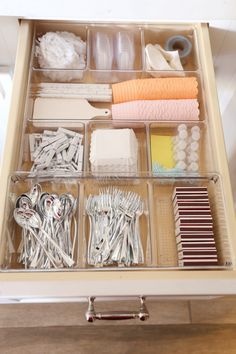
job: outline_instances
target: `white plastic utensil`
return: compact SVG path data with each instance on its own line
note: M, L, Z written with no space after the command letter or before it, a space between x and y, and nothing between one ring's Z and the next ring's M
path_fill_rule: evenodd
M91 119L95 117L109 117L111 114L111 110L107 109L96 108L89 104L89 103L86 99L62 98L40 98L36 98L34 105L33 119L38 120L47 120L45 119L53 120L57 119L66 120L74 120L78 119L83 120L87 120Z

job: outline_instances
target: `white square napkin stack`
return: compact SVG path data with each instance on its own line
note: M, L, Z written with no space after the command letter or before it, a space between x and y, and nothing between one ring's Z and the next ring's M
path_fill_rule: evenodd
M100 173L111 174L115 173L124 174L136 173L138 169L138 142L134 132L132 129L98 129L93 131L91 138L90 153L91 172L96 173Z

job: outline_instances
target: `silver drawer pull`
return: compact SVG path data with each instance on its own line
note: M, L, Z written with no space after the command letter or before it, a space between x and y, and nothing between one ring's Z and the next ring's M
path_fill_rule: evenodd
M96 319L101 320L119 320L138 319L144 321L148 319L149 318L149 314L147 308L145 304L145 297L141 296L140 299L140 306L139 311L120 311L106 312L102 312L96 313L94 305L95 297L89 297L89 302L88 309L85 315L87 321L90 322L94 322Z

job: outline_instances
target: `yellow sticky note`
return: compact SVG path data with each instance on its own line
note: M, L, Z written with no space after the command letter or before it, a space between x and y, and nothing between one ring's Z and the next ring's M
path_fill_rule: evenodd
M171 169L175 167L175 163L173 155L173 150L172 137L170 136L165 136L153 134L151 136L151 152L152 164L156 162L157 163L163 167L167 169Z

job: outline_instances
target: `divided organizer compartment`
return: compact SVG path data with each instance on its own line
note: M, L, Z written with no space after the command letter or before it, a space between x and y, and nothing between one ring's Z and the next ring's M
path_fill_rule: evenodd
M53 21L36 21L34 25L34 36L32 48L23 127L18 165L13 168L18 171L9 178L3 236L1 242L1 267L3 271L14 269L25 271L24 266L18 260L17 252L22 234L21 229L13 220L13 210L17 195L28 191L36 183L40 183L42 187L50 193L71 193L77 201L76 215L78 238L76 242L75 263L72 267L65 267L58 269L65 271L95 271L155 270L159 271L173 269L177 272L188 268L192 270L205 269L220 269L231 268L232 264L231 246L227 224L225 220L226 208L216 154L213 143L214 134L211 130L211 123L205 96L205 87L202 62L199 53L198 33L195 25L148 24L108 23L69 23ZM134 79L143 79L152 77L163 78L196 78L198 83L199 120L175 119L174 113L170 120L138 119L113 119L109 116L98 116L91 120L84 120L79 111L75 119L57 119L51 120L46 116L38 120L33 117L35 99L40 97L40 83L53 84L64 83L68 85L105 83L110 93L112 84ZM101 265L88 263L88 252L90 232L89 216L86 211L86 204L90 195L96 195L100 192L109 193L118 188L125 192L135 192L142 198L144 207L139 223L141 239L144 255L144 261L133 265L122 265L118 263ZM178 265L174 217L172 203L172 194L176 186L207 186L209 194L218 259L218 265L213 267L182 267ZM42 134L46 130L56 131L60 127L71 130L83 135L83 166L80 173L72 172L58 176L51 172L31 172L32 164L30 153L29 134ZM93 132L102 129L132 129L138 141L138 152L137 171L129 173L106 170L100 174L92 171L90 160L90 145ZM187 170L180 173L153 173L151 135L169 136L171 140L177 133L180 124L185 124L189 132L194 125L200 129L199 152L199 169L195 174ZM39 37L50 31L67 31L79 36L86 42L86 62L84 68L65 69L61 68L40 68L35 49ZM149 43L164 46L167 39L174 35L182 35L187 37L193 47L190 54L182 60L183 71L149 70L146 64L145 46ZM117 54L117 44L122 37L134 40L134 62L129 68L119 67L119 63L122 53ZM110 59L109 53L102 54L112 62L109 68L98 67L96 63L96 45L101 46L105 37L110 42L112 54ZM111 93L108 100L91 100L90 104L97 108L112 110ZM58 85L49 88L57 94ZM124 100L126 93L121 90ZM33 270L46 271L43 269L37 268ZM112 148L112 143L106 149ZM76 91L75 85L72 91Z
M29 82L29 87L28 97L25 109L25 116L28 121L38 121L37 124L41 121L48 120L53 111L54 117L59 109L57 103L58 100L65 100L66 108L70 103L68 102L72 99L71 110L64 110L65 114L62 115L62 110L60 110L58 119L53 119L59 123L64 119L64 120L77 122L76 121L84 119L83 112L74 104L79 102L79 98L84 96L73 96L61 94L57 95L56 89L54 89L55 95L51 94L41 94L40 82L36 83ZM116 104L120 105L120 102L116 102L113 95L112 97L112 84L106 83L104 88L101 89L105 91L105 97L104 101L101 99L93 101L88 100L91 106L97 109L102 109L94 113L95 117L94 120L112 120L112 104L120 109ZM203 121L208 119L206 104L204 98L204 87L200 73L185 72L185 78L196 78L198 92L197 97L191 97L190 99L197 100L199 113L187 118L189 121L193 120L197 122L198 120ZM121 106L123 105L121 118L117 117L117 112L115 119L130 120L145 120L145 118L130 116L130 107L128 110L128 116L125 115L127 108L124 107L130 102L121 101ZM178 79L174 73L169 76L164 72L160 72L160 78L168 78L170 81L172 77ZM144 72L142 76L143 79L155 80L148 72ZM157 119L151 117L151 108L147 108L148 120L153 120L154 121ZM180 118L179 115L175 118L174 113L170 119L174 121L185 120ZM138 103L134 108L135 110L140 103L131 99L132 104ZM131 88L127 86L127 90L131 90L135 83L131 83ZM189 98L183 95L181 99L184 100ZM148 92L147 94L146 101L150 100ZM164 96L161 100L169 102ZM70 83L65 84L72 86L77 84ZM161 121L167 118L160 117L159 120ZM87 82L92 84L96 84L96 82ZM35 103L39 100L40 105ZM43 106L43 101L45 100L45 106ZM177 100L175 97L170 100ZM125 82L121 79L120 83ZM113 90L117 91L116 86ZM118 88L118 92L122 90ZM100 95L104 95L102 91ZM40 115L40 119L36 118ZM143 106L140 107L143 111ZM53 106L53 105L55 105L55 110Z
M46 121L41 121L37 123L37 121L33 122L28 122L22 135L21 143L20 158L18 169L20 171L31 171L33 164L34 164L33 151L31 152L30 140L30 136L35 137L36 142L37 140L41 141L41 139L36 138L48 131L52 132L56 132L60 128L68 130L71 132L81 134L83 137L82 143L83 147L83 154L82 169L78 172L80 173L86 169L86 162L84 157L85 155L85 148L86 144L85 137L85 127L82 122L72 123L66 122L62 122L59 124L54 121L44 120ZM47 175L49 173L43 170L39 170L36 174ZM73 174L71 171L65 174ZM31 173L35 175L35 171ZM55 174L51 172L50 175ZM61 174L64 175L63 171ZM37 147L37 142L35 146Z
M87 39L87 26L80 24L72 24L66 23L60 24L57 22L50 22L42 21L35 25L34 32L34 44L32 47L32 55L31 60L32 64L32 81L35 83L44 81L45 82L79 82L83 81L86 72L87 66L87 54L88 50ZM86 43L85 52L85 63L80 65L73 63L73 68L69 68L61 67L57 62L56 67L51 66L48 68L46 63L43 68L39 64L38 58L36 54L36 48L39 43L39 38L49 32L68 32L72 33L76 36L80 37L82 41ZM58 41L59 48L57 53L55 47L53 51L57 54L59 61L63 54L62 48L60 52L60 41ZM76 55L71 51L68 57L69 60L72 60ZM73 59L74 61L78 61L78 59Z
M52 175L53 171L49 172L44 170L32 171L33 161L30 144L30 137L37 139L42 134L47 131L54 132L61 128L83 135L83 154L82 169L78 171L69 171L65 174L89 174L107 176L121 175L138 176L147 176L165 173L170 173L174 175L180 172L173 170L174 166L166 166L166 171L158 171L153 169L153 162L161 163L165 160L165 155L171 155L171 161L175 164L174 138L178 135L178 128L184 124L190 137L192 128L197 127L200 132L200 138L197 142L198 148L196 152L198 156L197 161L199 168L193 173L204 177L205 174L214 172L215 160L215 155L210 142L209 131L206 122L160 122L123 121L101 120L93 120L86 123L81 121L61 121L59 122L46 120L44 121L27 122L22 138L18 170L41 175ZM99 130L105 130L110 129L132 129L137 140L138 146L137 172L121 172L117 173L112 170L104 169L101 173L92 171L90 159L91 143L91 137L94 131ZM160 137L168 137L169 141L168 150L161 152L160 148L153 150L152 137ZM188 140L186 140L187 145L183 150L186 156L184 160L188 166L189 148ZM112 150L113 146L111 141L111 146L105 146L106 151ZM184 173L191 176L194 171L185 170ZM154 161L156 154L161 157L161 161ZM122 152L122 145L118 147ZM64 174L62 170L61 175Z
M114 269L133 269L143 267L148 267L152 265L152 238L150 226L149 191L149 184L148 179L133 178L131 179L122 177L118 179L114 178L94 179L93 178L86 180L81 184L81 188L84 197L83 204L83 250L84 248L83 257L83 264L89 269L95 268L100 269L105 269L108 267ZM90 234L92 226L89 221L89 216L86 210L86 204L89 196L99 195L99 193L105 195L111 193L116 190L118 190L127 193L134 193L141 198L143 205L143 211L138 222L138 227L140 234L140 239L142 246L144 259L144 263L128 266L121 265L118 267L117 261L109 265L99 265L95 266L88 263L88 254ZM106 209L108 213L110 211Z
M103 271L110 270L124 270L153 269L157 270L170 269L178 270L189 269L222 269L231 268L232 264L231 248L225 216L225 201L222 191L221 177L214 174L209 174L204 177L179 177L159 176L155 178L146 177L94 178L90 176L76 178L71 176L64 178L37 177L31 178L27 174L17 173L9 177L9 182L6 200L3 238L1 240L1 270L17 269L23 271L50 271L60 270L71 271L78 269L90 271L95 269ZM77 202L75 214L76 223L71 224L71 232L77 227L77 236L74 257L74 266L44 269L25 267L19 260L19 246L23 235L22 228L14 221L13 214L17 198L23 193L27 193L37 183L41 185L43 192L53 193L59 195L70 193ZM133 192L139 196L143 203L143 211L140 216L138 224L144 258L142 263L131 265L118 264L115 262L111 264L88 264L88 251L91 226L86 208L89 196L99 195L105 195L117 189L126 193ZM183 267L178 265L174 215L172 196L175 187L199 187L201 186L207 187L213 223L214 237L218 259L218 265L212 266L196 266ZM95 210L99 215L105 217L108 209ZM107 205L103 198L103 206Z
M172 49L181 51L186 50L185 54L190 53L181 59L181 63L184 71L197 71L199 68L198 45L197 40L197 34L194 26L183 26L180 24L179 26L163 25L156 26L152 25L145 26L144 33L144 47L149 44L156 45L156 44L160 45L165 50L169 38L175 36L176 38L173 44ZM156 75L155 70L148 68L146 55L145 57L145 68L150 74L154 76ZM190 42L190 46L189 46L183 42L182 35ZM177 75L181 75L182 70L178 70L175 74ZM171 75L172 69L171 71L165 75ZM176 71L176 70L173 70L173 74ZM178 37L180 39L178 42Z
M183 150L185 157L180 159L185 162L187 170L183 172L187 175L191 175L194 171L188 171L190 152L190 147L189 139L191 139L191 129L194 127L198 127L200 136L197 142L198 147L194 153L198 158L193 161L197 163L199 168L195 172L201 176L214 171L214 156L206 123L202 122L195 123L185 122L152 122L149 126L149 135L150 157L150 169L155 175L159 173L154 168L156 163L165 168L161 173L175 173L178 171L171 171L171 169L175 168L178 158L176 156L177 148L175 151L175 140L179 133L178 128L184 125L187 129L188 137L183 141L188 145ZM156 146L152 140L156 138L167 139L165 146L163 146L157 151L159 145Z
M22 238L23 238L23 230L16 222L13 216L13 212L15 208L17 199L21 194L29 194L32 187L36 184L40 184L43 192L60 196L66 193L71 194L76 202L76 206L74 213L75 222L71 223L70 232L74 234L76 227L77 239L75 240L74 257L73 256L74 262L73 268L78 268L79 264L79 249L81 242L79 239L80 235L79 230L80 225L79 222L79 184L77 179L70 177L63 178L47 177L42 178L36 177L30 177L25 173L16 173L9 178L7 197L5 208L4 231L4 236L1 240L1 249L0 253L1 257L1 269L5 270L9 269L28 270L37 270L25 266L19 260L19 250ZM40 239L44 240L44 235L41 233ZM59 270L64 269L63 267L58 267ZM38 213L38 208L34 208ZM55 270L55 268L48 268L51 269ZM35 232L38 229L34 229Z
M91 26L89 30L89 68L91 80L100 83L110 83L140 78L143 70L143 31L137 26L122 25L114 27L108 24L109 25L97 26Z
M156 262L158 267L178 267L177 249L177 245L175 233L175 227L173 203L172 199L173 193L175 187L198 187L202 186L207 187L208 192L212 218L213 218L213 232L216 245L218 260L218 267L232 267L231 248L228 236L227 226L225 222L225 212L224 208L225 202L224 197L222 194L222 188L220 176L215 175L207 175L204 177L194 177L190 178L184 177L175 178L167 177L155 179L152 184L151 195L152 200L150 204L153 216L155 234L152 236L156 243L154 247L157 252L157 257ZM204 268L206 267L195 266L193 268ZM186 266L179 268L186 269Z
M34 44L32 47L32 56L31 60L33 79L34 84L41 81L50 82L83 82L87 81L104 82L117 82L141 77L142 73L149 72L152 74L156 70L148 70L146 63L145 46L148 44L159 44L163 49L168 39L173 36L183 36L187 38L191 44L192 48L189 55L182 59L183 73L187 71L193 72L198 71L200 67L198 53L198 43L196 30L194 26L186 25L181 25L176 26L168 25L123 24L121 23L116 25L109 23L104 24L80 23L60 23L57 21L38 21L34 28ZM39 38L49 32L70 32L81 38L86 44L86 56L84 68L74 67L73 69L56 67L40 67L35 49L39 42ZM96 40L99 48L110 48L107 54L111 58L109 60L104 56L103 60L96 62L97 56L93 54L96 52ZM177 41L173 49L182 49L182 43ZM174 69L172 73L176 76L180 75L180 71ZM105 60L109 64L107 69L102 63ZM135 48L127 50L127 47L131 47L133 42ZM171 72L167 73L168 69L164 75L171 75ZM110 43L107 47L107 38ZM98 33L102 35L97 37ZM120 59L123 55L123 60Z
M198 56L198 47L196 30L194 26L184 25L173 26L171 25L139 25L121 24L114 26L110 23L103 24L79 23L74 24L40 21L34 27L35 36L32 50L31 67L28 91L28 98L25 113L28 120L34 120L33 115L35 101L39 96L40 89L38 85L41 83L61 83L56 79L49 79L43 74L52 72L52 78L54 73L61 73L66 75L70 72L74 73L78 72L82 79L71 80L71 84L75 83L101 83L110 84L133 79L152 77L153 72L155 77L185 77L193 76L197 78L198 82L198 97L200 112L200 121L207 118L204 96L201 69ZM80 36L86 43L86 67L83 69L59 69L47 68L43 69L39 67L37 59L35 55L35 44L39 36L51 31L68 31ZM145 46L148 42L153 43L160 40L162 46L168 37L179 34L186 36L191 42L193 47L191 53L187 59L187 63L184 67L184 71L180 72L177 71L147 70L145 62ZM111 39L113 54L112 66L110 70L96 69L93 51L95 38L98 33L106 35ZM118 69L116 52L117 34L122 33L133 38L135 55L134 60L133 69ZM111 109L111 102L90 102L95 108ZM78 119L83 119L83 117L78 113ZM68 83L64 79L60 82Z
M138 144L138 151L137 172L135 173L131 173L131 175L139 174L142 172L148 172L148 152L147 141L146 126L144 122L127 122L119 121L113 122L115 121L91 121L87 127L87 144L88 144L86 160L88 161L89 170L91 174L90 154L91 138L92 133L96 130L103 129L132 129L136 137ZM114 175L114 171L103 170L105 171L101 173L104 177L107 174ZM113 147L106 146L107 151ZM127 174L120 172L119 175L121 176ZM122 149L122 146L119 147Z

